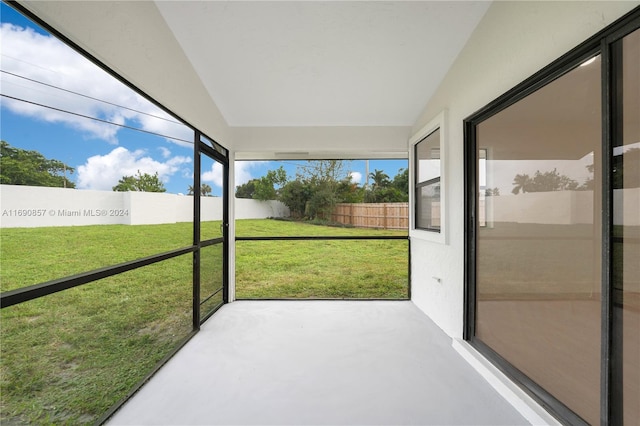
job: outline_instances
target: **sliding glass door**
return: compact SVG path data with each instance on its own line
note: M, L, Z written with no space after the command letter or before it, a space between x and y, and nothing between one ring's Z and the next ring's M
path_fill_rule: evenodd
M640 118L640 15L637 11L611 29L606 30L466 120L467 209L466 338L561 419L570 424L633 424L640 416Z
M478 186L479 208L483 210L484 224L477 232L476 286L477 308L476 337L591 423L597 423L599 416L600 314L600 264L602 239L599 212L601 189L593 183L600 179L600 141L601 137L600 106L600 56L589 59L548 85L483 122L477 128L478 146L486 157L477 177L486 184ZM567 376L574 377L575 381L564 380Z

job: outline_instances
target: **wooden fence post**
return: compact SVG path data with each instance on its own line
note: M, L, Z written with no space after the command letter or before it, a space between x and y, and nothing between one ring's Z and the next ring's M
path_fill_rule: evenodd
M385 203L383 203L383 229L387 230L387 204Z
M349 224L352 225L353 225L353 203L350 204L349 213Z

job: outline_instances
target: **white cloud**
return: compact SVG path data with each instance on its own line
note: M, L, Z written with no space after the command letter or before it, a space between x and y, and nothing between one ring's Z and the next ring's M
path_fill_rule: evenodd
M350 174L352 182L357 183L361 183L362 179L362 174L359 172L350 172Z
M235 164L235 186L237 186L245 183L252 179L253 177L250 172L250 169L254 168L259 165L264 163L263 162L247 161L236 161Z
M223 187L223 168L220 163L214 162L210 170L203 172L201 178L203 182L209 182L213 183L216 187Z
M166 184L172 175L181 170L181 166L191 162L191 158L180 156L168 158L166 162L159 162L146 155L145 150L130 151L123 147L118 147L105 155L98 155L88 158L85 164L78 166L77 171L77 185L78 189L111 190L121 177L134 175L138 172L152 174L158 173L159 177Z
M264 162L250 161L235 161L235 174L234 185L237 186L247 182L253 178L250 172L251 169L259 165ZM223 167L218 163L214 163L209 171L208 169L202 173L202 181L212 183L218 187L222 187L223 183Z
M160 146L162 147L158 147L163 157L164 158L168 158L171 156L171 152L168 148L164 147Z
M140 127L144 130L191 141L194 133L185 125L173 123L174 119L55 38L37 33L31 29L27 29L4 22L0 28L0 38L2 42L2 67L4 71L112 103L164 118L160 119L49 87L5 73L0 74L0 82L4 94L14 97L72 112L117 123ZM85 136L104 140L117 145L117 133L120 127L3 97L2 104L15 113L50 122L64 124L83 132ZM189 143L175 142L184 145Z

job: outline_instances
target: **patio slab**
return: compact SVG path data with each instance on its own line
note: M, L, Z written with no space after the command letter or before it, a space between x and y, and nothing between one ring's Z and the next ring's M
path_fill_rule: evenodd
M422 424L427 425L520 425L529 423L480 376L452 347L452 340L410 301L239 301L224 306L204 324L200 332L177 354L126 404L109 420L111 425L155 424L178 425L258 425L370 425Z

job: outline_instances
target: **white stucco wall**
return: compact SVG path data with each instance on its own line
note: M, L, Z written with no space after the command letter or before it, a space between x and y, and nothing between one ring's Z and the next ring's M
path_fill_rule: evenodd
M506 222L540 224L586 224L593 223L593 191L553 191L551 192L528 193L515 195L511 194L487 197L480 201L480 206L485 205L487 222ZM479 216L482 217L482 211Z
M249 199L235 199L235 219L256 219L272 217L288 217L290 213L288 208L282 203L278 201L261 201Z
M161 193L99 191L8 185L0 185L0 227L29 227L97 225L102 224L125 224L130 225L190 222L193 218L193 197L181 195ZM285 205L277 201L262 201L247 199L235 199L236 219L255 219L288 216L290 211ZM202 197L201 202L201 217L203 221L222 220L222 197Z
M581 2L494 2L413 127L413 133L417 132L444 110L448 110L446 125L448 146L445 167L447 207L445 214L448 225L446 242L436 242L426 239L423 233L412 231L411 236L412 278L412 300L450 336L460 338L463 331L464 214L463 207L463 119L473 113L637 6L640 2Z

